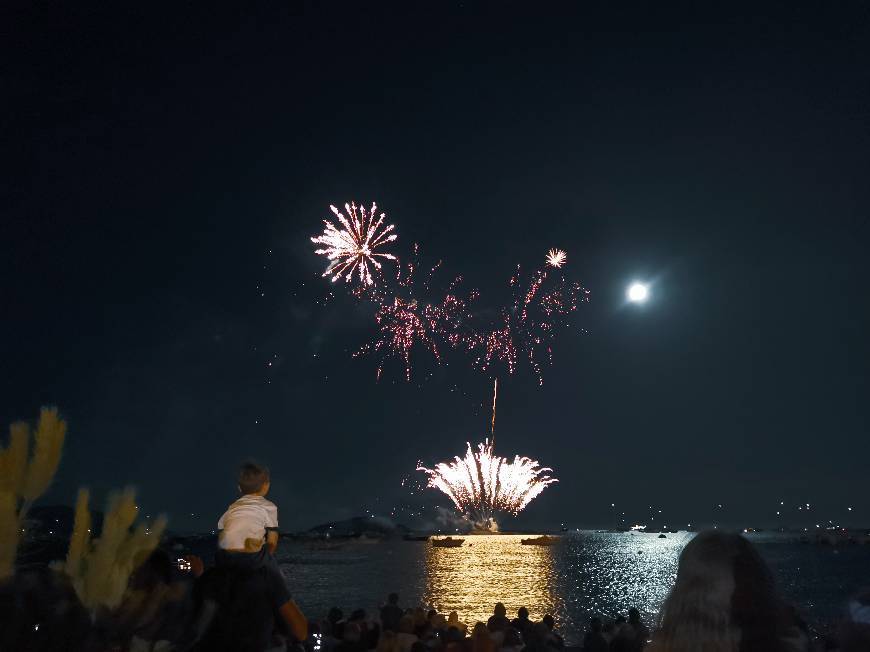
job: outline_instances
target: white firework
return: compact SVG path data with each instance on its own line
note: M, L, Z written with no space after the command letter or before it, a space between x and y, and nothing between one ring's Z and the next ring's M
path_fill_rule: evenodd
M555 268L561 268L566 263L567 255L565 251L555 248L551 248L546 257L546 264Z
M465 458L454 457L454 461L438 463L433 470L419 465L417 470L429 474L428 486L438 489L450 497L457 509L474 522L481 524L489 523L497 512L505 512L515 515L523 509L549 485L559 480L548 475L553 469L539 466L538 462L527 457L515 456L513 461L494 455L492 442L487 440L477 446L477 452L473 451L468 442Z
M385 216L383 212L376 218L377 206L374 202L368 212L365 207L352 204L344 204L349 217L347 217L331 204L330 208L340 222L341 229L328 220L324 220L325 227L322 235L310 238L313 243L324 245L324 248L318 249L314 253L326 256L330 263L322 277L331 276L333 283L343 276L346 282L351 282L355 275L363 286L371 286L375 284L375 276L382 266L379 259L396 260L395 255L376 250L397 238L392 224L384 225Z

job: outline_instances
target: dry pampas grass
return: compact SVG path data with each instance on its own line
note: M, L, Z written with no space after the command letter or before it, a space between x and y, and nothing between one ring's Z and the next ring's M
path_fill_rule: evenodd
M66 422L58 417L57 408L42 408L34 437L35 444L30 462L23 483L21 494L28 505L44 494L53 479L59 465L67 427Z
M65 562L55 564L54 568L68 575L82 603L94 613L100 608L113 609L120 604L131 574L157 546L166 526L166 519L161 516L149 527L142 525L132 529L138 513L133 489L128 489L110 498L99 539L91 539L92 520L89 508L89 491L80 489L77 500L74 525ZM60 461L67 427L56 408L42 408L31 442L31 431L27 423L20 422L10 425L9 446L0 449L0 581L14 574L16 557L27 512L34 501L44 494L52 482Z
M21 530L14 495L8 492L0 491L0 580L9 577L12 573L14 567Z
M0 491L12 495L20 495L23 485L28 463L27 459L29 444L29 426L23 422L17 422L10 425L9 446L4 450L0 451Z
M81 601L87 609L95 610L101 607L113 609L120 605L132 573L156 548L166 525L166 519L162 516L157 519L151 528L141 525L130 531L138 512L135 502L135 492L129 488L111 497L104 518L102 530L98 539L92 541L90 535L91 518L88 506L89 496L87 490L80 490L77 501L75 523L67 558L62 568L69 577Z
M25 517L32 503L47 490L57 470L61 457L66 431L66 422L59 417L56 408L42 407L33 438L34 442L32 453L30 443L31 436L28 424L21 421L10 425L9 445L4 449L0 449L0 545L0 579L10 576L14 569L16 554Z

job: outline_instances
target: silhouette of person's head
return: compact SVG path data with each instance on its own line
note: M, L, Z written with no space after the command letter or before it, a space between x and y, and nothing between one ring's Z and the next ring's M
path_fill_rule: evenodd
M743 650L781 650L786 631L796 623L776 595L771 572L751 543L742 536L717 530L709 530L699 534L686 545L680 556L676 581L672 590L662 607L659 630L654 639L656 649L688 649L710 645Z
M837 636L841 652L862 652L870 649L870 589L865 589L852 597L848 604L848 616L840 626Z
M360 641L361 637L361 631L359 625L354 622L348 622L343 630L343 634L342 639L347 642L356 643Z
M390 593L388 597L388 603L392 605L397 605L399 600L399 597L397 593Z
M500 602L495 605L493 614L496 616L503 617L506 615L506 609L503 603Z
M632 624L636 624L640 622L640 615L638 609L633 607L628 610L628 622Z
M343 613L341 609L337 607L332 607L329 611L327 616L327 620L333 625L334 625L343 619Z
M256 495L265 496L268 492L270 488L270 473L268 468L253 462L245 462L239 469L237 479L239 489L242 494L247 495Z
M366 612L362 609L357 609L351 613L349 618L349 622L356 622L358 623L366 620Z
M405 615L400 619L399 626L399 632L403 633L412 634L414 633L414 626L415 628L414 617L411 615Z
M590 621L590 630L593 632L600 633L603 628L603 623L601 619L597 617L593 617Z
M521 620L528 620L529 616L529 612L527 608L525 607L520 607L518 611L518 618Z
M385 630L380 634L376 648L378 652L393 652L398 650L398 642L396 633L391 630Z
M549 628L547 629L554 630L555 624L554 617L550 614L545 614L543 618L542 617L542 622Z

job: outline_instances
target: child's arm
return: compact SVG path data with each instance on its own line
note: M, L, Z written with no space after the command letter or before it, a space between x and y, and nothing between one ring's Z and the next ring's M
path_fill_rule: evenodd
M267 549L270 554L274 554L278 543L278 515L277 508L273 503L268 503L266 511L265 525L266 535L266 541Z
M266 543L269 554L274 554L278 544L278 540L279 536L277 530L273 530L269 529L271 530L267 530L266 537Z
M221 544L223 537L225 521L227 515L226 511L220 518L217 525L217 533L218 547L222 547Z

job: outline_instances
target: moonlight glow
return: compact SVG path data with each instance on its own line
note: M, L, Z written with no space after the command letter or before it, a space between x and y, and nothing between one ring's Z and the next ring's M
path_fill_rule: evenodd
M648 285L636 282L629 286L627 293L628 300L635 303L644 303L647 299L649 294Z

